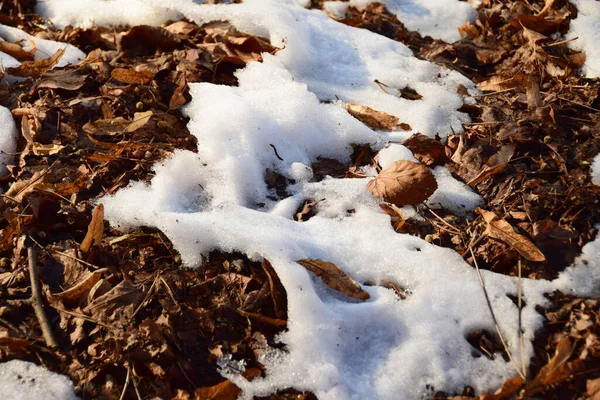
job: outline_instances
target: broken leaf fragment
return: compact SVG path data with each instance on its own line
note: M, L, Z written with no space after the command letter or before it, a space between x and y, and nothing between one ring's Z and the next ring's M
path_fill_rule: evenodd
M103 222L104 216L104 207L101 202L96 208L93 213L92 219L88 227L87 233L80 247L83 252L87 252L92 246L96 246L100 245L102 238L104 226Z
M361 288L359 284L349 276L339 267L333 263L321 260L322 259L303 259L296 262L301 265L314 274L320 277L325 284L331 288L348 296L349 297L365 301L370 298L369 293Z
M57 64L65 53L65 49L59 49L52 55L50 57L33 61L25 61L20 66L12 68L7 68L6 72L11 75L19 77L31 77L36 78L42 76L50 69L57 65Z
M429 168L422 164L405 160L393 162L388 168L381 171L377 177L369 182L367 186L369 190L374 196L399 207L407 205L416 205L423 202L433 194L437 188L437 183L433 174Z
M487 224L484 234L493 239L501 241L511 246L525 258L528 260L538 262L545 261L546 259L542 252L528 239L526 237L516 233L508 222L503 219L500 219L495 213L479 208L475 209L484 219Z
M349 114L374 130L394 130L398 129L400 125L400 121L398 117L388 114L384 112L375 110L369 107L350 103L346 103L346 108Z
M155 72L147 70L145 71L138 71L130 69L124 68L115 68L111 73L112 78L127 84L148 84L154 78Z

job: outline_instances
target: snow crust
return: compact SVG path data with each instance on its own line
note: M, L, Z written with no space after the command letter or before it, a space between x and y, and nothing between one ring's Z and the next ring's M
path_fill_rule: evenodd
M6 108L0 105L0 176L4 176L7 172L6 165L13 163L14 153L16 149L16 141L19 133L18 132L13 118L11 112Z
M84 60L86 56L82 51L73 46L68 44L39 38L28 34L20 29L0 24L0 38L6 41L14 43L18 41L25 51L29 51L34 48L38 49L33 56L36 59L46 58L54 54L57 50L62 49L66 50L64 54L57 64L58 67L70 64L76 64L80 61ZM0 60L2 67L15 67L21 64L12 57L0 52Z
M129 25L159 25L171 20L179 20L182 16L176 12L159 7L152 7L139 0L44 0L38 2L35 9L38 14L51 19L55 26L61 29L68 25L85 28L90 28L95 25L104 26Z
M435 39L440 39L450 43L459 40L460 36L457 27L467 22L474 22L477 16L476 10L467 2L456 0L377 0L377 2L384 4L391 13L395 13L398 19L405 25L407 29L420 32L424 36L430 36ZM375 0L350 0L349 4L358 8L362 8L371 3L375 2Z
M570 29L566 37L570 39L579 38L569 43L573 49L586 52L586 61L582 69L582 71L587 78L596 78L600 77L600 48L597 43L600 43L600 2L593 0L570 0L578 8L578 17L570 22Z
M67 377L49 371L32 363L19 360L13 360L5 363L0 363L0 397L13 400L75 400L79 398L75 396L73 389L73 385Z

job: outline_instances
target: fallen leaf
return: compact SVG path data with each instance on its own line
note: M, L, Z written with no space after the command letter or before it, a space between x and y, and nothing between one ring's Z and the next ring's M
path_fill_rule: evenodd
M523 236L516 233L510 224L503 219L501 219L494 213L477 207L476 212L482 215L487 224L484 234L492 238L503 242L511 246L525 258L531 261L541 262L547 260L541 252L530 240Z
M134 311L144 298L144 294L134 285L126 281L122 281L107 292L97 297L89 304L85 307L83 311L90 314L93 317L101 320L105 320L112 317L116 311L122 316L126 318L132 316Z
M275 314L279 319L286 319L287 301L285 289L281 283L275 271L272 266L268 260L264 259L262 263L262 267L267 275L269 283L271 295L273 301Z
M526 384L522 392L523 397L528 397L545 390L551 385L555 384L567 379L580 369L583 365L583 360L576 360L572 362L567 362L571 356L573 349L571 340L567 335L560 340L556 346L556 352L552 359L543 367L535 378Z
M405 160L400 161L396 161L387 168L381 171L377 177L369 182L367 187L372 194L376 197L400 207L406 205L415 205L421 203L431 196L437 188L437 183L432 173L429 168L422 164Z
M7 68L6 71L8 74L19 77L31 77L36 78L41 76L45 74L46 72L57 64L65 53L65 49L59 49L50 57L33 61L29 61L23 62L20 66L12 68Z
M348 113L374 130L394 130L398 128L400 120L395 116L388 114L384 112L375 110L369 107L350 103L346 103L346 108Z
M91 221L88 227L88 231L83 241L80 246L81 251L86 252L93 246L99 246L101 243L103 233L104 225L103 218L104 220L104 207L101 202L96 208L93 213Z
M62 292L54 294L53 296L72 308L86 300L89 292L101 278L102 274L108 271L109 269L103 268L92 272L87 272L86 276L82 278L79 282Z
M509 398L509 396L513 395L516 391L520 389L523 384L523 380L520 376L516 376L516 377L506 380L502 386L493 394L485 393L480 396L478 400L501 400Z
M138 85L150 83L155 76L155 72L147 70L143 71L136 71L131 69L121 68L116 68L111 71L111 76L112 78L127 84L138 84Z
M34 60L34 54L28 51L25 51L19 44L15 43L10 43L1 39L0 40L0 52L10 55L16 59L21 62L26 61L30 61Z
M467 182L468 186L473 186L478 184L484 181L488 178L492 176L500 173L505 170L509 162L514 154L515 147L510 145L500 147L502 148L497 153L490 157L486 163L483 167L480 173L472 179Z
M296 262L301 265L314 274L320 277L325 284L331 288L340 292L350 297L364 301L370 298L370 296L368 292L362 289L360 285L350 277L340 268L335 264L318 259L303 259Z
M439 141L432 139L425 135L417 133L406 140L403 145L409 149L420 162L430 167L432 166L445 164L448 160L445 150L445 146Z
M180 41L178 37L172 34L167 30L161 27L145 25L139 25L132 28L122 36L119 45L120 50L130 56L149 56L154 54L158 51L165 51L167 52L175 50L179 45Z
M31 149L34 155L41 156L52 155L57 154L66 147L64 145L56 144L41 144L33 141Z
M394 228L395 232L402 232L405 224L405 220L401 209L393 204L382 203L378 206L386 213L390 215L393 228Z
M139 113L135 113L134 116L133 121L126 127L125 132L131 133L143 127L149 122L153 115L153 111L149 110L149 111Z
M74 70L53 70L47 72L35 86L36 88L57 89L61 89L71 91L79 90L85 83L87 75L78 73Z

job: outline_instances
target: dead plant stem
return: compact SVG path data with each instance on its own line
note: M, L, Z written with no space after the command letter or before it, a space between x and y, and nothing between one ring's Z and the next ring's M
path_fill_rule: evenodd
M38 270L36 257L34 249L31 246L27 248L28 260L32 294L31 295L31 303L41 327L42 333L47 346L50 348L56 348L58 345L54 337L51 327L44 309Z

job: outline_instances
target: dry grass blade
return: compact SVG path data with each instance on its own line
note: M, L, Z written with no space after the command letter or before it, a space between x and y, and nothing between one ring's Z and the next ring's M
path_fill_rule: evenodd
M362 289L360 285L350 277L340 268L335 264L318 259L303 259L296 262L301 265L311 272L320 277L326 285L350 297L364 301L370 298L370 296L368 292Z
M516 233L510 224L492 212L477 208L475 211L482 215L487 224L484 234L493 239L501 241L511 246L522 255L522 256L531 261L539 262L547 260L541 252L530 240L523 236Z
M510 360L513 364L515 368L521 379L525 380L525 376L514 359L505 341L501 331L491 304L488 293L479 268L476 258L471 246L469 246L469 250L471 254L477 273L483 292L494 323L497 332L499 336L501 342Z

